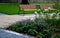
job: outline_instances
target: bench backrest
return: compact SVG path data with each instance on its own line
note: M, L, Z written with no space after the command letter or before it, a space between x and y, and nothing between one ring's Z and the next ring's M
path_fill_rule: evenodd
M40 5L40 7L43 11L43 9L48 9L50 7L52 9L54 9L52 5Z
M30 9L31 10L36 9L36 6L34 5L20 5L20 9L22 10L26 10Z

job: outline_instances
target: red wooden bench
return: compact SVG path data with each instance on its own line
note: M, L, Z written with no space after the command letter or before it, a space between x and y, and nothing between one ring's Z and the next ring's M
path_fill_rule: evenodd
M51 8L52 11L54 9L52 5L40 5L41 10Z
M20 5L20 9L25 11L36 10L36 6L34 5Z

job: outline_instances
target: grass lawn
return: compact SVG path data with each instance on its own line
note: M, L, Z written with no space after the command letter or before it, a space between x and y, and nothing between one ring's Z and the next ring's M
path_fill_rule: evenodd
M17 4L9 4L11 3L5 4L6 3L2 4L0 2L0 13L11 14L18 14L19 9Z
M19 14L34 14L35 11L20 11Z
M35 12L33 11L19 11L19 9L18 4L7 3L3 4L0 3L0 13L9 14L9 15L16 14L33 14Z
M56 3L50 3L46 2L43 2L39 3L32 3L30 4L41 5L54 5Z
M9 14L9 15L16 14L34 14L34 11L22 11L20 10L19 12L19 9L18 4L14 3L16 4L12 3L0 3L0 13ZM40 8L39 5L36 5L36 9L39 9ZM43 5L43 3L39 4L42 5ZM47 4L50 5L52 3Z

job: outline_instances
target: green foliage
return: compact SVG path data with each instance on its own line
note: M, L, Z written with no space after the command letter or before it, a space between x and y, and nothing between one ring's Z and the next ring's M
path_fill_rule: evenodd
M50 34L52 34L48 31L50 30L45 30L41 33L43 34L45 38L50 38Z
M16 32L22 33L23 32L23 28L21 27L17 28L16 27Z
M44 24L44 21L39 19L35 19L34 21L29 20L23 21L12 25L7 29L14 31L21 33L22 31L22 33L26 33L34 36L39 34L37 33L40 32L41 32L47 29L46 24Z
M9 15L18 14L34 14L34 11L25 11L21 10L23 11L19 10L18 4L15 4L9 3L7 4L0 4L0 13L9 14ZM60 5L59 4L55 4L54 7L56 9L58 10L50 10L45 12L43 12L44 10L37 11L39 14L41 12L45 13L49 13L58 12L59 9L59 13L60 11ZM36 5L36 8L37 10L40 9L40 5Z
M50 32L47 30L43 30L45 31L39 32L38 37L39 38L50 38Z
M44 38L44 35L41 33L39 33L38 36L38 38Z
M51 36L51 32L50 31L52 30L58 32L60 32L60 19L50 19L46 18L48 19L40 19L30 20L22 21L18 23L12 25L7 29L21 33L25 33L33 36L37 36L39 38L50 38Z
M18 24L14 24L7 29L15 31L18 26L16 25Z
M55 9L60 9L60 4L56 4L54 5L53 5Z
M43 13L59 13L60 11L60 10L54 9L56 10L50 10L46 11L42 10Z
M46 19L46 23L48 23L50 30L51 30L55 31L60 32L60 19Z
M36 5L36 8L39 9L40 9L40 5Z
M25 33L29 32L27 31L32 28L30 25L28 25L23 28L23 32Z
M53 36L51 37L53 38L60 38L60 35L58 34Z
M29 29L28 31L28 35L29 34L34 36L38 34L38 32L32 29Z
M8 28L7 29L15 31L17 29L15 28L23 27L21 25L17 24L13 24Z

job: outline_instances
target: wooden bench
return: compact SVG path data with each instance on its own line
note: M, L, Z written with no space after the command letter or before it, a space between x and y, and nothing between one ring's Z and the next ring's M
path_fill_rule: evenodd
M20 10L29 11L31 11L34 10L32 11L37 10L35 5L20 5Z
M54 10L54 7L51 5L40 5L41 10L42 10L46 9L51 8L51 10Z

